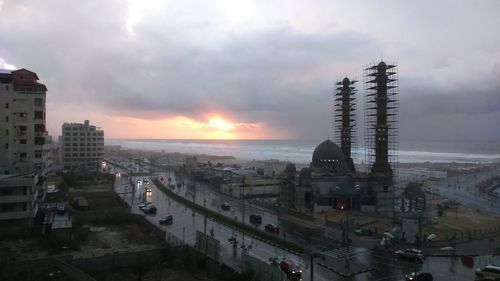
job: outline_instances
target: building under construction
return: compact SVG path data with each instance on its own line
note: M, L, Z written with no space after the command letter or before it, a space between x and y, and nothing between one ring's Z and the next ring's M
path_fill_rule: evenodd
M336 136L336 142L340 143L341 149L344 155L348 170L355 173L354 163L353 159L355 155L357 142L356 137L356 99L355 95L357 90L354 85L357 82L346 77L337 83L336 93L334 99L334 124L337 133Z
M356 173L354 163L356 148L356 109L357 103L355 86L357 82L346 77L336 83L336 88L333 100L333 115L335 138L336 143L328 139L319 144L313 151L312 160L309 166L298 171L290 165L284 172L283 177L282 202L284 207L300 211L317 213L333 208L341 210L359 210L364 212L375 213L387 217L394 217L394 173L396 169L398 146L398 100L397 69L395 64L388 65L383 62L366 67L364 71L365 101L365 166L365 173Z
M365 163L368 169L369 187L376 197L376 211L390 217L394 216L394 172L396 169L398 154L398 122L399 110L397 68L396 64L387 64L381 61L380 63L368 66L364 69L365 91Z

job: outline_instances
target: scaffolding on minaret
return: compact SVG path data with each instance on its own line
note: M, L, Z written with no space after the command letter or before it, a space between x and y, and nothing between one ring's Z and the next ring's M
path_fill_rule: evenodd
M357 90L355 86L356 80L351 80L346 77L337 82L336 92L334 96L334 120L335 140L340 146L343 152L348 168L351 172L355 172L354 161L357 155L356 113L356 94Z
M367 173L371 172L388 173L396 174L398 162L399 140L399 109L398 74L396 63L388 64L381 62L367 66L364 70L365 100L364 108L365 124L365 163L367 166Z

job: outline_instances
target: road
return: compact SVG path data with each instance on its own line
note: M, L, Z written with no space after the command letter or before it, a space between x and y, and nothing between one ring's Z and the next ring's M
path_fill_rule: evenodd
M493 171L449 177L448 179L440 181L431 186L431 190L437 191L442 196L459 202L464 205L490 213L497 215L500 215L500 198L486 195L478 192L478 189L475 184L496 176L500 176L500 168Z
M355 247L349 248L349 256L346 246L334 249L328 250L323 257L314 258L314 280L343 280L341 274L367 270L367 272L354 275L350 280L403 280L404 274L414 271L423 271L430 272L435 276L435 280L474 280L474 270L463 265L458 258L428 257L423 264L394 259L393 254L384 254L363 248ZM204 216L196 213L171 199L161 192L153 184L150 195L143 197L141 192L136 192L133 205L130 182L129 178L117 178L115 185L115 191L131 204L133 213L143 214L136 206L138 202L153 202L158 208L156 216L145 215L149 220L179 239L190 245L194 245L196 230L204 232L205 228ZM221 203L227 200L231 200L232 212L221 212L229 217L241 220L242 214L242 205L237 203L242 201L229 198L220 199L220 195L201 185L194 185L192 191L185 185L173 188L179 194L192 199L195 193L194 200L199 204L218 211ZM289 258L303 265L303 280L310 280L310 258L298 256L261 241L245 236L245 245L252 245L249 254L265 262L272 257ZM236 236L241 245L242 233L234 230L207 218L206 230L208 234L212 228L215 236L221 242L221 259L227 264L237 265L241 262L238 247L238 256L233 256L232 244L227 240L231 237ZM263 226L267 223L279 223L276 215L267 213L263 210L252 208L245 206L246 224L250 213L257 213L263 216ZM158 225L158 220L167 215L174 215L174 224L167 226ZM476 259L476 266L483 266L493 261L500 262L496 257L484 257ZM173 184L177 181L172 173L163 174L166 178L170 177ZM350 268L346 269L346 259L348 259Z

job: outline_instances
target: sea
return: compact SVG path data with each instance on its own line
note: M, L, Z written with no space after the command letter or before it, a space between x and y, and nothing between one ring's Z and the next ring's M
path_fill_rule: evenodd
M324 140L174 140L144 139L105 139L105 145L119 145L123 148L144 150L161 151L171 153L201 154L219 156L230 156L244 160L269 160L273 159L300 164L307 164L311 162L313 150ZM500 141L407 141L399 143L399 150L392 154L397 155L397 161L401 163L422 163L426 162L443 163L485 163L500 162ZM364 147L356 148L353 159L358 164L366 161Z

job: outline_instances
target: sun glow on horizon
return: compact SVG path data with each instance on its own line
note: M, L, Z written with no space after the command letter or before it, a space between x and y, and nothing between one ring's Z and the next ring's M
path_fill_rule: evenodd
M228 116L217 113L209 113L203 117L199 118L183 115L165 116L162 118L148 119L128 116L111 116L97 112L93 112L82 116L74 116L76 122L81 119L88 118L93 124L97 125L105 130L106 137L113 138L154 139L225 139L229 140L244 139L281 139L289 137L288 132L275 128L269 127L269 124L262 122L243 122L237 119L233 116ZM55 123L67 121L64 116L77 111L74 107L66 107L63 109L54 110L57 114L51 115L53 119L62 121L50 122ZM50 125L50 131L56 135L60 135L60 126Z
M233 130L236 128L235 125L225 120L220 117L213 117L209 119L208 124L211 127L219 130L226 131Z

